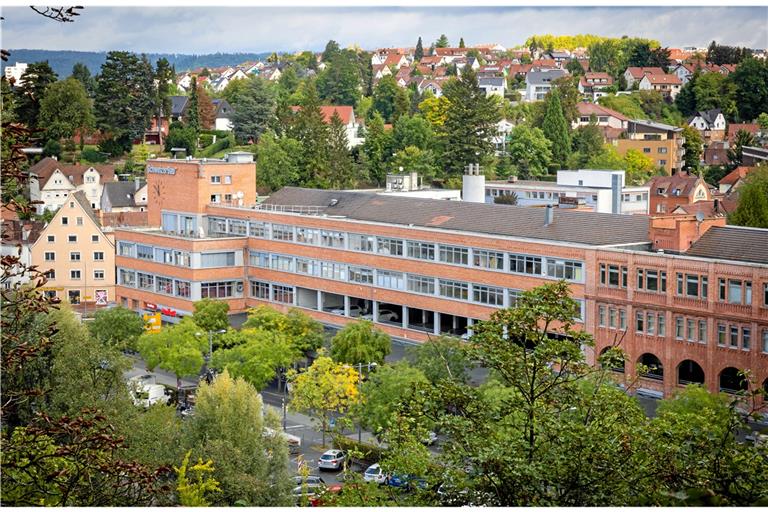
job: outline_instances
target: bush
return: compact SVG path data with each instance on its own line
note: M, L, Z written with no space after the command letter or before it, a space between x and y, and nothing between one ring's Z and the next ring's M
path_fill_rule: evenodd
M131 149L131 142L129 139L127 148L124 141L117 140L113 138L109 138L102 141L98 146L98 150L104 153L107 153L113 158L119 157Z
M201 133L199 136L198 141L199 145L201 148L205 148L213 144L214 140L214 136L210 134Z
M234 135L230 133L229 135L224 138L218 140L214 143L209 146L202 151L200 156L205 157L210 157L223 150L235 146L235 142Z
M83 150L80 156L82 161L89 163L101 163L106 162L107 158L106 156L95 149L89 148Z
M232 132L231 131L221 130L215 130L211 129L213 130L200 130L200 134L203 135L201 134L215 135L217 139L217 140L228 137Z
M57 141L53 139L49 139L45 144L43 150L43 156L54 157L60 160L62 149L61 144Z

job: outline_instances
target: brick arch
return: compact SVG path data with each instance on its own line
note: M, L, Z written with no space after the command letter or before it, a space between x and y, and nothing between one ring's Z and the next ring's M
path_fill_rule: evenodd
M643 376L647 378L662 381L664 380L664 367L659 357L654 354L649 352L644 352L637 360L637 364L643 364L651 368L651 371Z
M720 391L729 392L736 392L742 390L746 390L748 387L748 383L746 379L738 374L739 369L731 366L729 366L722 369L718 374L718 385Z
M678 364L676 370L676 379L677 384L685 385L690 384L705 384L705 372L701 364L692 359L685 359Z
M622 366L613 367L609 370L620 373L625 373L626 367L626 361L623 361L621 365ZM600 356L601 356L607 351L614 347L611 345L607 345L600 350L598 358Z

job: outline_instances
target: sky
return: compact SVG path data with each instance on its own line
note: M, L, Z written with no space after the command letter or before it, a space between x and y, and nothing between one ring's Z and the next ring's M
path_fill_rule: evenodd
M454 46L462 36L467 45L497 43L509 48L522 43L531 35L591 33L606 36L626 35L658 39L665 47L706 46L713 40L723 44L762 48L768 47L768 6L736 7L458 7L431 6L417 7L360 6L356 7L209 7L87 6L75 23L56 23L37 15L27 7L6 7L1 10L4 19L0 36L1 48L92 51L125 50L139 52L196 54L222 52L321 51L330 38L344 47L356 44L365 49L414 45L420 35L427 46L444 32Z

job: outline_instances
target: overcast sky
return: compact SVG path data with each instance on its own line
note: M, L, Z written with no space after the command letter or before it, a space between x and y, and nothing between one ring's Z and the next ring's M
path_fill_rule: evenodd
M75 23L57 23L36 15L27 7L3 8L2 48L94 51L111 50L129 50L138 52L185 53L292 51L303 49L321 50L329 39L335 39L343 48L356 43L366 49L390 46L413 46L418 36L422 36L426 46L444 32L453 45L463 36L467 44L498 43L508 47L523 43L529 35L546 33L559 34L592 33L607 36L629 35L658 39L665 46L705 46L713 39L721 43L756 48L768 48L768 7L499 7L476 8L452 7L286 7L103 7L87 6Z

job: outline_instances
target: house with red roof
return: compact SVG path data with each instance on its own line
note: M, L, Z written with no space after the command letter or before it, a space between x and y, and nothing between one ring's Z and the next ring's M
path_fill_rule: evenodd
M728 194L740 186L752 170L756 169L753 167L739 166L724 177L718 182L720 192L724 194Z
M674 100L682 86L682 82L675 74L647 74L640 80L638 88L640 90L650 90L659 92L666 98Z
M627 90L632 90L634 83L641 81L643 77L649 74L665 75L665 71L659 67L628 67L625 71L623 75L627 84Z
M650 189L650 201L649 210L651 214L660 213L670 213L680 206L687 207L701 201L712 201L713 197L708 185L702 177L684 172L679 172L673 175L653 177L647 184Z
M608 73L602 72L587 72L579 78L578 89L585 101L596 101L601 97L608 95L608 89L613 86L613 78Z
M756 137L760 131L760 126L756 123L729 123L727 127L727 139L729 143L733 143L736 135L740 131L746 131Z
M396 69L398 69L409 65L409 62L407 58L404 54L394 54L388 54L386 58L383 63L386 67L393 67Z
M355 117L352 106L319 106L325 123L330 124L334 114L338 114L342 122L345 126L347 141L350 149L363 143L365 139L358 136L360 125ZM301 110L301 106L291 106L292 113L296 113Z
M585 126L589 124L592 116L594 115L597 125L600 129L605 139L609 142L618 139L622 133L626 130L629 119L621 113L607 108L596 103L580 102L577 105L578 116L572 125L574 129L580 126Z

